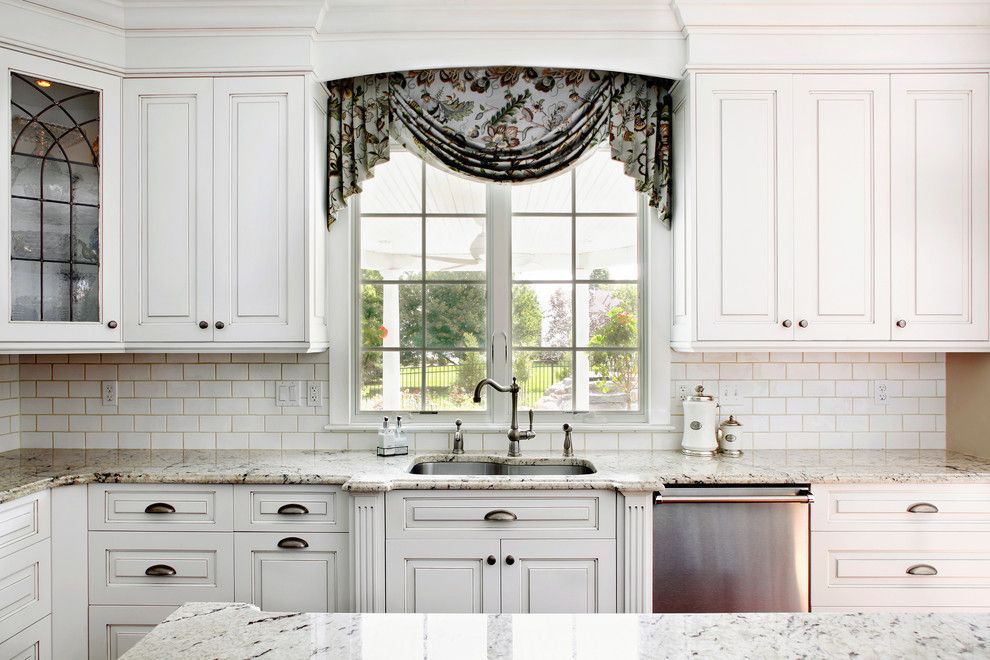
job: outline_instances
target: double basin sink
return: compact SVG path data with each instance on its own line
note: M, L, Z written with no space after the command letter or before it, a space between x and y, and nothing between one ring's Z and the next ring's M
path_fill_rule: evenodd
M590 463L584 462L563 463L550 461L542 461L531 464L523 464L518 462L500 461L440 460L427 460L413 464L408 473L425 475L476 476L570 476L594 474L596 470Z

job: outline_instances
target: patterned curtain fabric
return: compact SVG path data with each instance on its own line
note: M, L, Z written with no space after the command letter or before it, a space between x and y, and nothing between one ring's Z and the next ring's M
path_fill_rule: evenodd
M636 191L647 193L650 205L657 208L660 218L669 224L670 111L667 80L630 74L593 70L506 67L425 70L373 75L331 82L329 129L329 223L346 204L347 197L360 192L360 183L372 175L372 167L388 159L389 136L432 163L468 177L497 182L527 182L549 177L572 166L604 140L609 139L612 158L623 163L625 173L633 178Z

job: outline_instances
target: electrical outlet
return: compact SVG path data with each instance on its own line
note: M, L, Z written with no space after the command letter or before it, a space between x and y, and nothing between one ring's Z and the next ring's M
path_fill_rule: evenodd
M284 381L276 383L276 406L281 407L300 407L303 405L302 398L303 388L302 381Z
M323 395L323 385L322 381L309 381L307 388L307 405L313 407L318 407L322 405Z
M677 399L682 400L688 396L689 396L693 389L690 384L683 382L679 382L676 387L675 395Z
M874 403L878 405L887 405L890 397L890 381L879 380L874 382Z
M103 405L112 406L116 406L118 399L118 385L116 381L103 381L101 389L101 396Z
M734 406L742 404L742 396L740 392L740 388L737 383L729 382L719 382L719 390L718 401L721 406Z

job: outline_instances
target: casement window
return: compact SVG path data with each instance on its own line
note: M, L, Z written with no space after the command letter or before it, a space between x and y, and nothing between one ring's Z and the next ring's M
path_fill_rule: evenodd
M331 228L331 264L350 263L349 281L332 281L331 427L369 427L398 414L411 426L442 427L459 417L474 426L504 427L509 415L509 397L485 388L480 404L471 400L476 382L488 376L505 385L515 377L521 387L519 411L536 410L537 423L579 422L640 425L666 423L669 374L666 333L649 332L656 319L668 320L666 297L649 295L669 281L666 233L606 149L598 150L566 173L526 186L471 181L430 166L414 154L394 148L389 162L378 166L345 217Z

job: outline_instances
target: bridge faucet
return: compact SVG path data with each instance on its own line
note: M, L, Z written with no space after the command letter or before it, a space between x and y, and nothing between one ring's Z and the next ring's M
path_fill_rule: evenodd
M487 385L499 392L511 394L511 418L510 429L507 434L509 441L508 457L516 457L521 456L519 440L524 439L531 439L535 437L533 429L534 413L531 408L529 412L529 430L519 430L518 425L517 413L518 407L518 396L520 388L515 377L513 377L511 386L503 386L488 377L477 383L474 393L473 400L476 404L481 402L481 391Z

